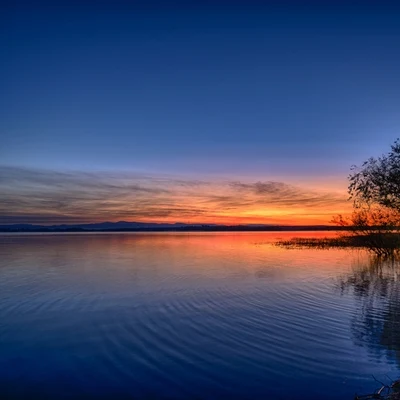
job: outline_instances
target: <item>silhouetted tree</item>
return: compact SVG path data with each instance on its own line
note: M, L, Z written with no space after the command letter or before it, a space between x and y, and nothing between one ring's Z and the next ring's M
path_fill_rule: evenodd
M364 240L365 246L372 250L379 255L388 255L400 248L400 237L398 230L400 223L400 141L396 140L391 147L391 151L378 158L372 157L363 163L361 167L353 166L349 179L348 191L353 202L354 210L351 216L345 219L341 214L332 220L339 225L346 227L355 235Z
M363 205L384 207L397 212L400 212L400 143L397 139L391 147L391 151L387 154L385 154L378 158L371 157L359 167L355 166L352 167L352 172L349 177L350 182L349 187L349 193L354 202L356 208L365 206Z

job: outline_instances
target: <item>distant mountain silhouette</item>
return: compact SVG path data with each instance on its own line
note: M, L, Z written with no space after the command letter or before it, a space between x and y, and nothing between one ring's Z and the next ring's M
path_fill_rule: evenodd
M201 224L169 223L157 223L135 222L120 221L118 222L107 222L79 224L44 225L24 224L18 224L0 225L0 232L97 232L101 232L148 231L292 231L301 230L305 231L320 230L338 230L337 226L319 225L265 225L259 224L237 225Z

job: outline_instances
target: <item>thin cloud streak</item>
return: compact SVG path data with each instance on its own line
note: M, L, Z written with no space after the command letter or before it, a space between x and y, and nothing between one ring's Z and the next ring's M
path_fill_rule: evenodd
M349 207L346 194L326 191L318 191L274 181L254 182L188 180L126 173L92 172L66 172L10 167L0 167L0 223L74 223L127 220L134 221L205 223L224 223L228 224L245 223L328 223L333 215L339 212L345 212Z

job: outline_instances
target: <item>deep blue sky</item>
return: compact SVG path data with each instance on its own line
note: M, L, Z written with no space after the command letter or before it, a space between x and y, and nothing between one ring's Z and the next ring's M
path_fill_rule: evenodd
M177 174L196 177L224 176L232 178L302 180L345 178L351 165L387 150L400 132L400 8L393 2L293 2L167 2L71 2L64 6L62 2L25 4L16 1L2 6L0 43L3 57L0 66L1 90L0 165L57 170L121 170L154 174Z
M400 12L392 6L340 6L308 4L295 6L289 3L280 7L249 2L219 3L187 6L171 2L169 6L127 6L120 3L95 7L93 3L84 7L75 2L68 6L9 7L2 14L1 44L5 57L0 68L3 91L1 102L1 164L64 168L93 169L134 169L144 171L188 172L242 174L309 174L347 171L350 165L387 147L398 135L400 124Z

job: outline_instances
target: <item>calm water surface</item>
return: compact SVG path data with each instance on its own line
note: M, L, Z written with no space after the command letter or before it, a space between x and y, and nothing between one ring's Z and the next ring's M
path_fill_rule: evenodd
M85 398L188 399L351 399L355 392L367 393L377 388L372 375L387 382L386 374L393 378L400 376L400 287L396 265L376 263L363 253L344 250L296 250L279 248L270 244L277 239L319 233L285 233L102 234L42 235L0 235L0 398L28 398L70 399Z

